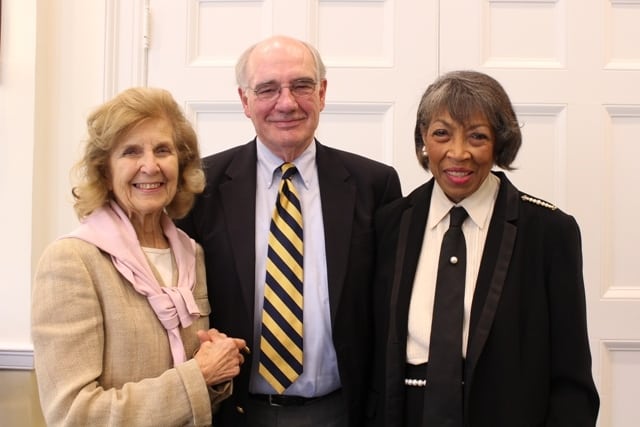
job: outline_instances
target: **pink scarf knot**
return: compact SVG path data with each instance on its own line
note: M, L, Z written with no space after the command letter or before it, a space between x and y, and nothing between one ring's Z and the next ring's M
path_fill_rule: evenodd
M110 255L114 266L132 285L137 292L147 297L149 304L164 327L167 331L172 354L175 365L185 362L186 356L179 328L189 326L201 315L192 293L195 283L196 243L182 231L177 229L169 217L163 213L161 220L162 229L168 240L177 265L178 283L176 287L164 287L159 284L140 245L134 228L127 216L114 200L107 205L98 209L85 218L76 230L63 238L73 237L81 239L93 244Z

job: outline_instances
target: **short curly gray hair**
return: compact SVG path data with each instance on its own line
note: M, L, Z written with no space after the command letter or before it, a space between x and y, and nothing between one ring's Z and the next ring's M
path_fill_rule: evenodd
M483 73L475 71L462 70L447 73L438 78L426 90L422 96L417 112L414 134L416 156L422 167L428 171L428 158L423 149L424 145L423 135L426 131L434 115L447 111L456 122L465 123L475 114L479 112L485 115L491 126L495 136L494 155L494 164L506 170L513 169L511 165L519 150L522 142L522 137L519 124L511 102L506 92L497 80Z

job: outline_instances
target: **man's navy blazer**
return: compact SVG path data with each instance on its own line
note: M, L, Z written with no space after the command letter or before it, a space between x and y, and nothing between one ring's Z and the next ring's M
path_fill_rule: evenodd
M368 387L372 356L372 292L375 249L373 222L374 214L379 207L402 196L398 173L391 167L354 154L327 147L316 141L316 159L322 207L332 330L343 394L345 398L351 426L364 426L364 408ZM255 247L256 175L257 160L256 140L208 157L202 161L206 177L206 187L187 217L177 222L179 226L203 246L205 257L209 297L212 309L210 325L231 336L244 338L250 346L254 341ZM241 427L246 422L243 413L248 392L251 357L246 357L239 376L235 378L233 395L223 403L219 413L214 416L214 425L221 427Z

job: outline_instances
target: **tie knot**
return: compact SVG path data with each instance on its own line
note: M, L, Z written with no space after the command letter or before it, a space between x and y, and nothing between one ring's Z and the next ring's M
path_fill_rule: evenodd
M449 227L460 227L468 215L468 214L464 208L460 206L450 209L450 223Z
M282 164L279 168L281 170L282 174L282 179L290 179L297 171L295 164L288 162Z

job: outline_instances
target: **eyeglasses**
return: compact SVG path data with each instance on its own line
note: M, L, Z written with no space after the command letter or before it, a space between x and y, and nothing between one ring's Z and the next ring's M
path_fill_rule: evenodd
M273 101L279 97L283 88L288 88L292 95L296 98L302 98L310 96L314 93L317 83L316 81L308 79L301 79L299 80L295 80L288 85L280 85L282 84L272 82L261 84L253 88L248 87L247 89L253 91L259 101Z

